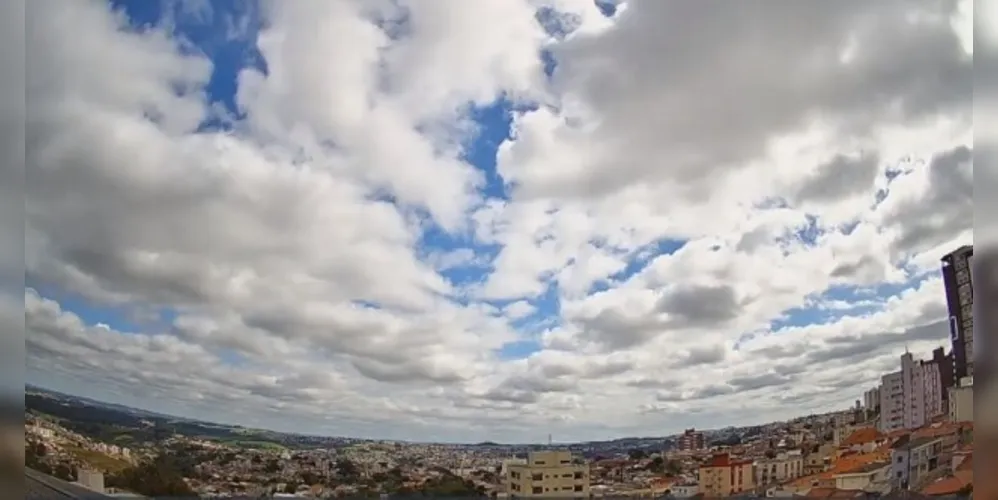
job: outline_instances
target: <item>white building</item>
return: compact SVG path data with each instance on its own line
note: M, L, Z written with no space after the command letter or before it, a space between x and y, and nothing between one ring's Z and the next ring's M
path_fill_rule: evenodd
M675 484L670 487L670 491L671 495L677 498L689 498L699 494L699 485L695 483L678 483L680 484Z
M904 428L905 400L903 389L903 382L904 378L902 372L896 372L883 375L879 391L881 399L880 429L884 432L889 432Z
M759 485L767 485L775 483L781 483L789 480L798 478L804 476L804 459L801 450L794 450L787 452L782 452L773 458L769 458L758 460L755 465L755 477Z
M962 422L973 421L973 377L966 377L960 380L959 385L949 388L949 420L952 422Z
M902 429L912 429L920 427L931 421L934 417L945 414L947 409L943 407L941 376L938 363L917 361L907 351L901 358L901 371L883 375L879 390L881 411L880 428L884 433Z
M880 387L875 387L865 392L864 391L863 402L863 407L868 410L874 410L879 409L880 405Z

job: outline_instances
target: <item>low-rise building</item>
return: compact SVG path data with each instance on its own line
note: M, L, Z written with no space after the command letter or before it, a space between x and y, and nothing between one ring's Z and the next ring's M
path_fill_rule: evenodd
M952 422L966 422L973 421L973 381L972 377L966 377L960 381L959 385L949 388L949 395L948 399L949 407L949 420Z
M891 463L886 461L878 461L860 465L855 468L839 473L834 476L834 487L839 490L852 491L862 491L872 493L884 493L891 490L890 483Z
M756 476L755 476L757 484L761 486L785 481L798 478L804 475L804 458L799 450L793 450L788 452L780 452L775 457L762 459L758 460L755 465Z
M892 472L891 470L892 482L896 488L907 489L919 485L929 478L931 474L939 470L941 465L940 456L943 450L943 442L941 438L930 436L926 437L915 437L908 439L903 439L894 445L891 454Z
M676 483L671 486L670 491L671 495L677 498L690 498L700 493L699 485L696 483Z
M590 494L590 480L589 465L579 459L575 459L569 451L530 452L525 463L507 463L506 490L510 498L550 497L555 498L588 498Z
M745 492L752 491L755 487L753 462L749 460L743 460L733 459L728 453L716 454L708 461L699 467L699 478L700 492L709 497L723 497Z

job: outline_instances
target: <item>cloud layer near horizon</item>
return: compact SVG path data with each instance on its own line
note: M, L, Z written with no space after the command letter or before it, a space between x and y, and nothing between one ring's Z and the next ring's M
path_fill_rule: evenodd
M905 347L921 354L947 342L943 289L936 269L942 253L973 240L973 56L968 49L969 2L931 1L747 2L630 0L609 16L583 0L377 1L262 2L258 8L229 14L222 42L250 44L262 62L242 68L228 109L206 96L220 60L184 39L176 24L221 15L207 2L183 2L178 12L189 18L141 28L103 2L34 0L27 5L26 225L24 298L28 379L204 418L306 432L451 440L535 441L552 432L566 441L755 422L848 405L895 364ZM488 158L480 158L485 134L502 124L477 112L490 107L509 111L509 135ZM6 248L0 262L19 262Z

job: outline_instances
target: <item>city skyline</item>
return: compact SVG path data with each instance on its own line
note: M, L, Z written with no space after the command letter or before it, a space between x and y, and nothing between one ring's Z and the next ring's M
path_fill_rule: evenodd
M971 2L706 2L503 0L472 2L261 2L96 0L70 3L28 1L26 136L25 245L17 261L26 267L23 297L1 296L0 321L14 329L24 312L26 382L68 393L203 420L324 435L510 442L658 435L658 429L720 428L848 407L910 351L918 358L951 343L942 255L973 242Z

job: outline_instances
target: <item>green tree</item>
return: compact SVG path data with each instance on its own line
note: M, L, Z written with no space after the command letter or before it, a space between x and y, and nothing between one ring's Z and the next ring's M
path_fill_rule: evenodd
M108 485L124 489L146 496L192 496L196 493L186 484L183 476L172 458L161 453L155 459L124 470L108 477Z
M633 449L629 451L629 455L632 460L640 460L648 457L647 451L640 449Z

